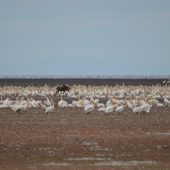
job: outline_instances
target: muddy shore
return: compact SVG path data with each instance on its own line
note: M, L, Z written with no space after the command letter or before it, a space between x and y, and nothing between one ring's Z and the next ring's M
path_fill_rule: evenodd
M0 114L0 169L64 169L78 169L82 170L93 169L135 169L133 170L141 169L166 170L170 169L170 107L165 107L163 108L152 108L150 113L143 115L133 113L127 109L120 114L113 113L105 114L95 110L90 114L84 114L83 109L73 108L57 108L51 113L47 115L38 109L31 109L23 113L14 113L7 109L1 109Z

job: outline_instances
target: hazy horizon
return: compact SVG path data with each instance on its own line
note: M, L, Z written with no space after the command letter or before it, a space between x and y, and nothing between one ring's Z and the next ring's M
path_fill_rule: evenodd
M170 75L0 75L0 79L45 79L43 78L48 79L169 79L170 81Z
M28 0L30 1L22 0L4 1L0 1L0 75L170 75L170 1L166 0L75 0Z

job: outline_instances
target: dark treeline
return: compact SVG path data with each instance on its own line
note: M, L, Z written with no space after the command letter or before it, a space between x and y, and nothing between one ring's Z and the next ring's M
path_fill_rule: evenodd
M146 85L150 86L159 84L162 85L162 82L168 79L87 79L75 78L69 79L71 78L62 79L58 78L54 79L23 79L25 78L17 79L8 79L2 78L4 79L0 79L0 86L14 85L15 86L27 86L29 85L42 86L46 84L52 86L60 85L65 84L73 85L74 84L79 85L77 84L86 85L118 85L116 84L123 85Z

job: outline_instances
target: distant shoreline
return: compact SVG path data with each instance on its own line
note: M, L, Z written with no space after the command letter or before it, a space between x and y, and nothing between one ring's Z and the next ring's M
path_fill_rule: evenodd
M29 85L42 86L46 84L52 86L54 86L63 84L67 84L74 85L72 84L81 85L111 85L113 86L118 84L121 85L135 85L133 86L141 85L150 86L160 84L158 85L163 85L163 81L165 80L169 80L170 78L155 78L157 77L152 78L144 77L146 78L139 77L141 78L120 78L122 77L118 78L82 78L33 78L20 78L22 77L14 78L4 78L0 77L0 86L5 86L9 85L18 86L27 86Z
M170 79L170 75L0 75L0 79Z

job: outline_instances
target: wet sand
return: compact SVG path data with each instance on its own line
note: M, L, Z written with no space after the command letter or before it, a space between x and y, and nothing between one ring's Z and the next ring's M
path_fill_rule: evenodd
M57 108L51 113L47 115L38 109L31 109L23 113L14 113L7 109L0 109L0 169L39 169L43 170L48 169L56 169L65 170L75 169L86 170L113 169L118 170L122 169L137 170L166 170L170 169L170 107L158 108L151 108L151 112L144 115L140 114L136 114L127 109L120 114L112 113L106 114L95 110L89 114L85 114L81 108L63 108L61 109Z

